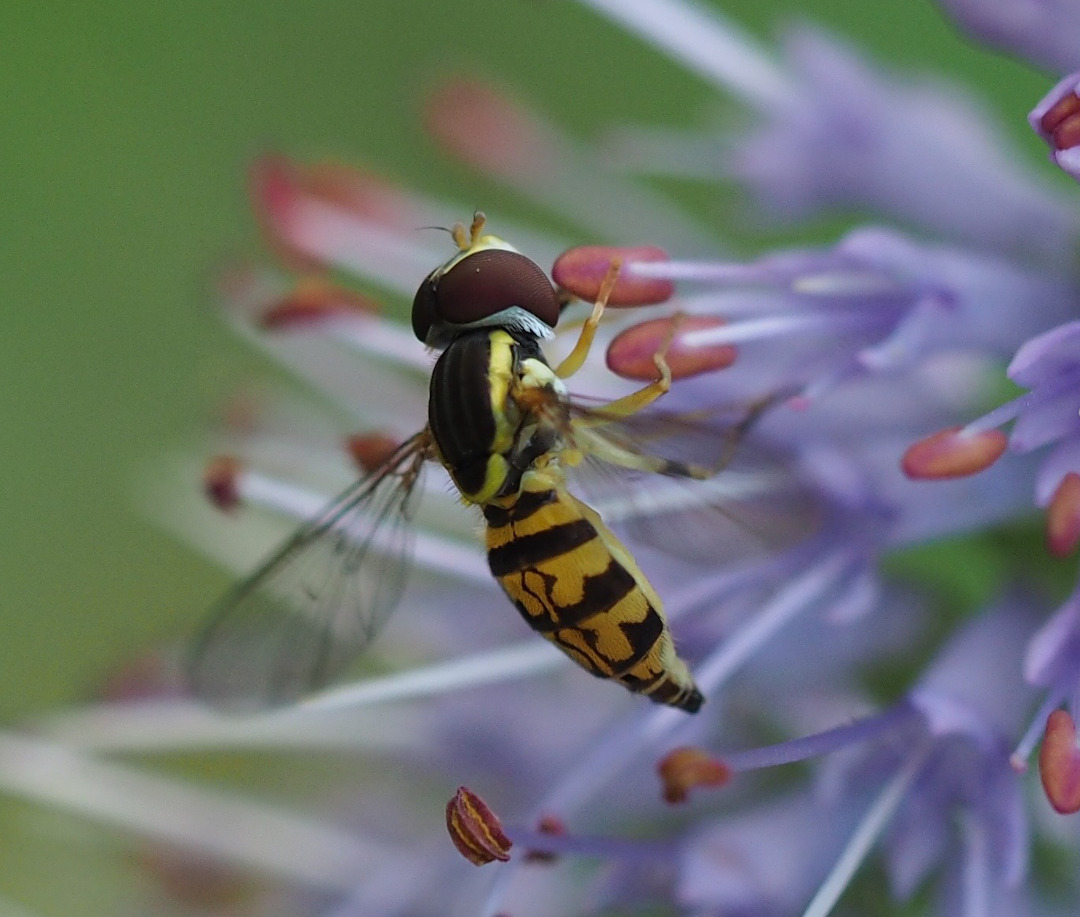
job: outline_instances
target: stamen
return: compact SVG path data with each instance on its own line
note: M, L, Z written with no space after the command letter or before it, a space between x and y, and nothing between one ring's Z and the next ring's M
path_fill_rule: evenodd
M307 327L335 317L368 316L379 314L380 306L372 299L316 276L308 276L297 281L294 288L262 314L261 323L264 328L286 330L296 327Z
M915 479L945 479L969 476L984 470L1000 458L1007 448L1008 440L1004 433L997 429L971 434L958 426L937 432L917 442L908 448L902 457L901 466L907 477Z
M905 795L919 773L929 754L929 743L911 755L905 764L886 785L866 813L835 864L804 912L802 917L828 917L860 866L902 802Z
M1035 400L1035 392L1028 392L1003 404L970 422L963 429L963 434L968 435L974 435L998 428L1014 420L1021 414L1032 406Z
M543 208L559 212L597 237L625 238L628 227L648 226L654 236L695 249L703 248L703 240L713 237L668 200L613 172L607 162L580 148L543 117L489 87L473 81L459 79L435 94L427 108L427 127L455 153L489 179L493 177L512 187L516 194L527 193Z
M274 167L260 177L263 183L259 190L268 213L277 247L288 252L288 262L306 270L331 266L346 269L379 283L391 290L410 296L415 292L416 278L424 276L440 258L440 249L424 244L425 240L412 230L400 230L386 224L370 213L343 205L340 200L312 194L295 166L282 169Z
M1046 539L1048 550L1057 557L1064 557L1072 552L1080 541L1080 474L1069 472L1062 479L1048 505L1046 517Z
M606 350L606 362L609 369L623 378L642 381L652 381L658 376L654 356L667 344L665 355L673 380L683 379L727 368L735 362L738 352L732 344L693 346L687 345L688 335L720 327L727 324L725 319L706 316L678 316L655 319L632 326L617 335Z
M345 442L345 448L360 470L365 473L370 473L383 465L397 450L401 444L401 440L384 433L367 433L350 435Z
M323 693L301 704L298 709L311 712L330 711L401 698L443 694L451 691L546 673L566 664L567 660L546 644L530 640L522 643L380 678L341 687Z
M846 551L837 551L819 559L778 592L750 619L738 628L708 657L698 667L696 673L698 685L705 694L712 694L739 668L744 664L784 626L811 606L849 572L853 560Z
M749 104L770 110L790 104L790 97L797 89L788 77L747 33L740 31L715 10L709 10L676 0L581 0L670 54L688 68Z
M729 782L732 772L726 763L701 749L690 747L681 747L670 752L661 759L657 766L657 770L663 785L663 797L670 805L685 802L688 798L690 790L697 787L722 787Z
M52 737L79 748L106 751L165 752L190 749L301 748L395 748L420 728L410 729L411 715L405 707L395 711L392 723L387 717L378 724L356 720L361 708L444 694L541 675L569 664L566 658L545 643L529 640L494 650L481 652L380 677L365 679L320 693L293 707L246 716L222 717L200 704L184 700L164 700L95 705L52 716L38 725Z
M308 246L303 233L297 231L302 228L307 207L313 203L354 217L359 221L381 226L386 233L393 228L407 232L415 225L403 197L379 178L351 167L330 163L302 166L282 156L264 156L253 165L250 175L250 192L254 206L269 242L285 265L302 272L322 268L327 260L325 254Z
M826 297L867 297L900 292L896 280L884 273L856 265L841 268L830 264L829 256L797 252L789 254L769 256L754 262L711 262L660 260L642 261L634 265L634 273L642 278L710 284L719 287L761 287L784 290L803 296Z
M424 118L428 132L447 147L450 152L469 163L482 172L512 177L522 172L534 174L549 168L554 155L550 149L550 132L523 107L490 87L479 82L460 79L445 84L429 97L425 105Z
M801 334L808 332L835 335L849 329L877 326L882 318L869 314L833 313L822 312L814 315L785 314L718 325L689 332L685 335L685 346L703 348Z
M203 473L203 488L206 496L213 506L225 512L232 512L240 504L240 495L238 483L242 469L239 459L232 456L218 456L209 461Z
M1065 94L1043 114L1039 122L1040 128L1051 138L1051 144L1055 149L1062 150L1080 145L1080 99L1074 91Z
M234 793L220 793L144 773L133 767L100 761L67 748L9 733L0 737L0 790L193 850L229 858L232 862L328 891L338 892L350 889L370 871L380 870L396 858L390 848L370 842L358 835L244 799Z
M812 735L768 746L729 754L723 759L735 774L752 770L789 764L821 757L858 744L869 742L886 732L893 731L909 722L918 721L919 715L910 705L903 703L879 714Z
M1070 714L1064 710L1059 709L1052 712L1048 718L1039 755L1039 771L1044 791L1052 807L1061 814L1073 814L1080 811L1080 751L1076 743L1077 734L1074 722Z
M448 803L446 809L446 822L448 831L455 846L462 855L473 864L479 866L496 861L506 862L510 859L509 852L513 843L503 830L500 820L476 793L462 786Z
M1010 765L1015 772L1021 774L1026 772L1028 768L1028 761L1035 747L1042 737L1048 717L1060 705L1064 698L1064 693L1058 689L1049 692L1036 712L1032 717L1028 727L1010 756Z
M262 347L275 338L250 334L249 326L276 332L300 332L316 329L360 353L429 373L432 362L423 345L399 322L378 317L379 307L374 301L318 278L307 278L291 288L276 277L241 267L228 270L219 281L219 291L230 314L237 317L237 329Z
M608 307L653 305L665 302L674 294L674 285L670 280L649 278L638 273L638 265L667 260L668 256L663 249L652 246L624 247L602 246L580 246L566 251L557 258L552 270L552 276L558 285L586 302L596 302L610 266L615 259L619 259L623 267L605 302Z

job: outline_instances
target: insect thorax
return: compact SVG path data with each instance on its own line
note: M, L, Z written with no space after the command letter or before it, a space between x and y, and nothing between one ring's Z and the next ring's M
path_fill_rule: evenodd
M517 492L523 474L536 460L559 448L561 429L549 409L539 410L530 399L520 399L521 393L536 393L536 405L560 405L564 389L545 359L534 336L502 329L472 331L455 338L440 356L432 372L429 395L429 425L440 460L447 469L465 500L479 504Z

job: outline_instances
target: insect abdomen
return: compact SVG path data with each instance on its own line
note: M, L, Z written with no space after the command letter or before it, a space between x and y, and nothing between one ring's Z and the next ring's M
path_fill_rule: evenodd
M495 577L529 625L596 677L610 678L656 702L696 713L704 700L684 662L677 657L658 597L627 551L594 511L566 491L562 485L541 471L527 473L517 496L484 506L489 565Z

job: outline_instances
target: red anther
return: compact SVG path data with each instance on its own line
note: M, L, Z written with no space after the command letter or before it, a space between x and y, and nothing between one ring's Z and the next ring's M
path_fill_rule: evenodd
M510 860L509 853L512 843L503 831L500 820L477 794L465 787L459 787L455 795L448 803L446 809L446 822L452 841L460 853L477 867L497 860L503 862Z
M428 99L424 112L427 130L452 153L480 170L505 175L527 172L537 174L546 170L554 157L550 152L549 131L533 114L509 98L482 83L462 79L445 84Z
M914 479L946 479L968 476L984 470L995 462L1006 450L1008 439L1001 431L995 429L973 434L965 434L959 426L940 431L915 443L906 450L901 461L902 469L907 476Z
M1039 122L1041 129L1052 138L1053 145L1058 151L1080 145L1080 99L1075 92L1068 92L1044 113Z
M1072 552L1080 541L1080 474L1069 472L1064 477L1056 489L1047 508L1046 521L1046 542L1049 551L1056 556L1064 557Z
M1073 814L1080 810L1080 751L1076 744L1076 729L1072 717L1066 711L1058 709L1049 715L1039 755L1039 770L1044 791L1052 807L1061 814Z
M674 316L647 321L624 330L609 345L606 356L607 367L616 374L627 379L649 381L658 377L654 356L666 347L665 357L674 379L681 379L729 367L737 359L737 349L732 344L698 345L687 339L691 333L721 327L727 323L724 319L704 316Z
M665 250L652 246L623 247L603 246L581 246L568 250L558 257L551 273L559 286L583 300L594 303L613 260L619 258L623 264L606 304L612 307L628 307L657 304L667 301L674 293L674 285L670 279L635 276L633 268L634 263L668 262L669 258Z
M326 319L359 314L371 315L379 313L379 305L374 301L355 292L333 284L321 278L309 276L298 281L290 293L261 315L261 323L265 328L276 330L310 326Z
M563 836L567 833L565 825L561 820L553 816L544 816L539 819L537 826L538 833L554 836ZM524 855L529 862L553 862L556 858L556 854L545 851L529 851Z
M296 270L314 270L320 268L321 262L294 244L294 226L303 198L303 175L300 168L283 157L272 155L263 157L254 163L250 171L249 186L254 211L269 244L283 263Z
M383 465L388 458L396 451L400 444L399 440L383 433L369 433L365 434L355 434L346 438L345 446L351 457L360 470L366 473L370 473Z
M410 222L404 214L407 209L394 189L378 178L342 164L329 162L308 166L299 165L281 156L269 155L261 158L251 167L249 183L254 209L270 244L285 263L296 270L309 271L322 267L322 261L296 243L296 222L305 204L315 202L335 207L358 217L385 225L402 227Z
M699 787L720 787L728 783L731 777L730 768L722 761L697 748L689 747L681 747L671 751L658 763L657 770L663 784L663 798L670 804L686 802L690 790Z
M1065 150L1080 146L1080 114L1062 120L1052 133L1053 147L1058 150Z
M210 460L204 471L203 478L204 493L215 507L226 512L232 511L240 503L238 480L243 467L237 458L230 456L219 456Z

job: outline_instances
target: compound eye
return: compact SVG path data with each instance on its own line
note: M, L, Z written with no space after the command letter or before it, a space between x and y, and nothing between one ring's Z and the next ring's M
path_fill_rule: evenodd
M524 309L550 327L556 326L560 312L560 303L550 280L538 265L520 253L499 249L484 249L469 255L453 265L439 280L437 292L437 317L454 324L467 324L485 319L514 306ZM416 327L416 302L414 302L414 331Z
M421 342L426 343L431 328L439 318L437 280L436 273L426 277L415 294L411 315L412 327L415 335Z

